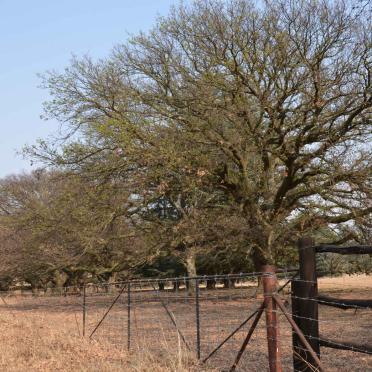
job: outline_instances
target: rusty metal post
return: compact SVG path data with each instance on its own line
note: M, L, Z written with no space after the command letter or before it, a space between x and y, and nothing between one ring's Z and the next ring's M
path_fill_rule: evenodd
M306 237L300 239L298 243L299 253L299 280L293 280L292 285L292 309L293 319L306 338L311 347L317 355L318 359L320 357L319 334L318 311L318 304L316 300L318 292L317 285L316 260L316 254L313 239ZM293 359L294 371L312 372L317 364L312 355L304 347L303 343L297 333L293 332L292 338L293 342Z
M277 292L277 285L276 270L275 266L269 265L262 266L262 276L264 293L267 334L269 365L270 372L282 372L279 344L279 327L277 305L272 296Z

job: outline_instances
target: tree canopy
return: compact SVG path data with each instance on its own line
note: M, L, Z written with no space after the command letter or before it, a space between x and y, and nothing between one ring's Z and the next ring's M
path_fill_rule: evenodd
M58 141L43 141L25 151L32 157L64 172L78 174L87 180L104 185L120 185L122 206L132 203L126 214L141 234L154 243L155 250L171 250L185 261L190 273L195 273L195 256L203 251L244 249L257 265L282 261L298 235L329 229L336 231L338 241L364 239L360 232L370 228L371 204L371 27L367 12L356 12L351 2L303 0L289 1L265 1L262 5L246 0L200 0L191 4L174 7L166 17L161 17L151 31L132 37L127 43L117 45L107 59L75 58L63 72L48 72L43 77L43 85L53 97L45 104L45 117L59 120L63 129Z

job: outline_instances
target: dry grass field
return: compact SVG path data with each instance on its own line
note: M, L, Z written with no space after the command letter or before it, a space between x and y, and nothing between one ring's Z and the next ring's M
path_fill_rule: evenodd
M22 312L16 311L12 314L1 309L0 318L0 343L1 347L0 360L0 371L36 371L136 371L140 372L151 371L159 372L166 371L200 371L192 357L182 349L177 353L173 353L166 349L166 345L159 345L159 351L156 355L145 351L139 353L128 353L125 349L111 343L84 339L76 333L74 316L57 312L46 314L34 310Z
M161 294L163 302L174 318L189 347L189 351L179 337L164 308L159 301L152 301L149 294L139 293L133 296L131 316L131 352L127 352L127 318L126 297L120 299L92 338L82 337L81 296L59 297L3 296L4 301L0 305L0 371L170 371L224 371L231 365L247 331L247 325L204 365L198 364L195 358L196 331L195 322L195 303L182 293L176 298L166 291ZM201 291L200 321L201 329L201 357L205 357L258 306L259 301L251 297L254 286L225 290ZM320 306L320 330L323 335L336 339L351 339L361 342L372 342L372 310L343 310ZM324 278L319 280L320 292L342 298L372 298L372 276L356 276L354 277ZM372 356L359 353L322 348L321 355L326 371L347 371L363 372L372 371ZM268 366L265 323L262 318L237 371L266 371ZM91 332L115 296L108 294L104 296L89 296L87 303L87 336ZM280 316L281 347L284 371L292 371L291 331L283 316Z

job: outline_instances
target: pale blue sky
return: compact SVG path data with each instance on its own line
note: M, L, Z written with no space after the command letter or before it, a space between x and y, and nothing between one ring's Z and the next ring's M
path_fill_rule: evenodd
M104 57L116 43L125 41L127 34L149 29L154 23L158 15L166 15L172 4L178 4L177 0L48 0L0 0L0 166L0 177L13 173L30 170L30 163L14 153L26 144L32 144L40 137L46 137L58 127L56 123L43 121L39 117L42 112L42 103L47 97L46 92L38 88L40 82L36 75L50 69L62 70L68 64L72 54L80 55L89 54L94 57Z

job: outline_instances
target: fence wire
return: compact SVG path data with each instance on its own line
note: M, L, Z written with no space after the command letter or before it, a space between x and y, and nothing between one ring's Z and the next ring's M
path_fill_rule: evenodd
M15 291L1 293L0 312L11 312L15 316L37 316L40 321L51 326L57 322L63 322L66 333L89 338L100 343L107 343L140 352L144 350L159 353L165 350L184 350L200 360L200 365L228 371L231 367L264 298L257 285L261 273L250 274L145 280L137 280L120 283L87 285L83 288L69 287L62 291L36 294ZM358 345L372 344L372 309L359 306L349 309L339 309L324 301L319 306L319 318L310 320L319 323L320 335L318 342L325 338L333 340L336 346L344 345L339 340L352 340ZM341 299L372 299L372 278L367 276L321 278L317 281L320 294ZM321 360L326 371L372 371L372 355L361 353L362 349L355 347L354 352L321 347ZM239 363L236 371L262 371L267 369L268 362L266 321L263 314ZM282 311L273 309L277 313L281 362L284 371L293 371L292 329ZM287 314L292 317L292 299L312 301L318 300L291 295L291 281L295 273L289 270L278 273L278 293L284 304Z

